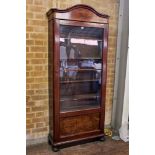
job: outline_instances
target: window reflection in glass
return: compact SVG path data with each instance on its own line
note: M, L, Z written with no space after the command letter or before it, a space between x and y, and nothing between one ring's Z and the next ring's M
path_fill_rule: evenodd
M61 109L62 111L69 110L76 110L80 109L91 108L100 106L101 81L102 69L102 50L103 44L102 40L103 36L103 28L85 27L61 25L60 26L60 97Z

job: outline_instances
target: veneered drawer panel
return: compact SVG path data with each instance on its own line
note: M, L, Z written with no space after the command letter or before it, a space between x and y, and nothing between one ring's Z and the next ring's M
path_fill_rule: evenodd
M71 117L65 118L61 118L60 123L60 135L62 136L66 136L76 134L78 134L91 131L96 130L100 129L99 128L99 115L100 117L99 113L95 113L93 114L78 116Z

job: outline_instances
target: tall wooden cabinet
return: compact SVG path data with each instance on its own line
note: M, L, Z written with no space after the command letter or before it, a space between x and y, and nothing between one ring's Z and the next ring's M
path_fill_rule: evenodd
M49 143L51 143L54 151L63 146L75 143L95 140L99 139L104 141L104 129L105 107L106 85L107 60L108 38L108 15L100 14L91 7L84 5L76 5L65 10L51 9L47 12L48 19L49 49L49 121L50 125L49 134Z

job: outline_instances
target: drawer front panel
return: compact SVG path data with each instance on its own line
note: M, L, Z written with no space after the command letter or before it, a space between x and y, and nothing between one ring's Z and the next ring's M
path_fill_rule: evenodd
M94 113L96 114L91 114L87 115L77 116L65 118L61 118L60 123L60 135L62 136L66 136L78 134L82 134L82 133L91 131L95 130L99 130L99 120L100 114L98 113Z

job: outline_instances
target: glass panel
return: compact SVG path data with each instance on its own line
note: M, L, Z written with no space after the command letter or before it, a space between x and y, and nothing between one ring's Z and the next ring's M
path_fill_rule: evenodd
M100 106L101 73L102 69L102 49L103 45L102 41L103 35L103 29L101 28L88 27L72 26L60 25L60 97L61 111L85 109L92 108Z

